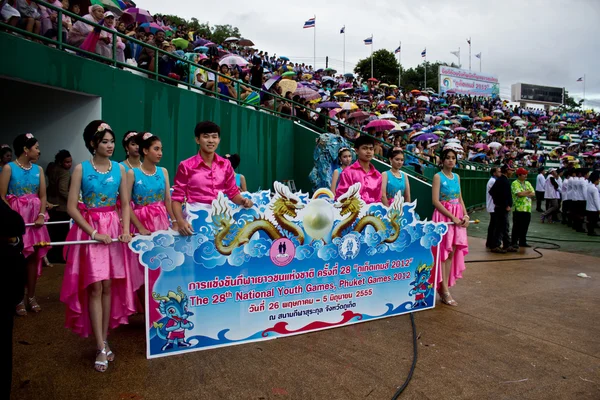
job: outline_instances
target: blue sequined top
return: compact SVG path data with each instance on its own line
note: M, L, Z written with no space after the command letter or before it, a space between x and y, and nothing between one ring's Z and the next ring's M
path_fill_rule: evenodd
M388 199L394 198L399 191L403 195L406 188L406 177L404 173L400 172L401 176L400 179L394 175L391 170L386 171L387 177L386 194Z
M450 179L441 171L436 174L440 176L440 201L449 201L454 200L460 198L460 185L458 175L452 172L453 177L454 178Z
M119 163L111 160L112 168L108 174L102 174L95 171L89 160L82 163L82 171L81 190L83 202L89 209L105 207L115 207L119 196L119 189L121 181L121 172Z
M38 194L40 182L40 169L38 165L32 163L32 168L26 170L22 168L14 162L10 162L9 165L11 169L11 175L8 187L7 194L19 197L30 194Z
M163 169L158 166L155 174L151 176L145 174L138 168L133 169L134 177L134 182L132 192L132 200L135 205L142 206L165 201L165 179Z

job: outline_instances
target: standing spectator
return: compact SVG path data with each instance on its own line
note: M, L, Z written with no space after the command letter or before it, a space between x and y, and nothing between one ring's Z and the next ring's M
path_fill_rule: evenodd
M486 248L491 249L492 238L493 238L495 227L495 219L494 215L495 207L493 200L489 192L496 180L501 174L500 167L493 166L490 170L490 174L491 176L486 186L486 209L490 216L490 220L487 233Z
M68 221L70 218L67 211L67 206L70 178L70 170L72 166L72 157L68 150L60 150L55 156L55 161L50 163L46 170L48 181L47 193L48 203L54 205L49 209L50 221ZM57 225L48 225L49 234L52 241L64 241L69 231L69 224L59 224ZM49 250L48 257L51 262L56 262L63 263L62 248L56 247Z
M3 167L12 161L12 150L10 146L6 144L0 146L0 171L1 173Z
M492 252L503 254L507 252L516 252L516 249L512 248L509 233L509 221L508 216L513 204L511 188L508 178L515 172L509 165L506 164L501 167L501 176L497 178L489 192L492 197L495 207L494 211L495 225L493 240L490 247Z
M532 200L536 195L532 185L526 180L528 172L523 167L516 170L517 180L513 181L511 185L514 206L513 215L512 247L516 249L520 247L531 247L527 242L526 238L531 217Z
M590 174L589 181L586 187L586 205L587 227L587 232L588 236L600 236L595 232L595 228L599 220L600 206L600 195L598 186L600 183L600 171L595 171Z
M263 67L260 58L256 57L252 60L252 66L250 71L251 77L251 84L254 88L261 89L263 82Z
M536 180L536 186L535 190L536 194L536 212L543 212L541 206L544 199L545 187L546 178L544 174L545 170L543 166L538 169L538 174Z
M363 201L367 204L376 203L381 201L382 191L382 175L374 166L371 162L374 155L375 139L369 136L361 136L355 141L354 146L356 150L358 160L342 171L337 189L334 195L336 199L345 194L352 185L359 182L361 184L360 191L360 195Z
M586 189L587 177L589 173L589 170L584 168L579 168L575 170L576 176L571 184L572 190L572 195L571 212L573 223L573 227L577 232L584 233L586 232L583 227L586 205Z
M25 224L19 213L11 209L7 203L0 201L0 218L3 222L0 226L0 256L3 262L3 279L5 283L5 289L3 305L2 318L5 334L9 341L4 343L0 351L0 359L4 368L1 393L5 393L6 399L10 398L13 357L13 332L15 308L24 297L24 287L26 279L26 263L23 254L23 235L25 235Z

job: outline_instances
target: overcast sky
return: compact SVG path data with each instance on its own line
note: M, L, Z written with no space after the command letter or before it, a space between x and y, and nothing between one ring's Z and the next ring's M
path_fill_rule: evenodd
M420 2L391 0L325 0L314 2L272 1L247 1L138 0L137 5L154 13L173 14L189 19L194 16L201 22L207 21L211 24L230 24L238 27L243 36L254 41L256 48L280 55L285 55L298 62L313 63L313 29L303 29L304 21L316 15L316 45L317 67L325 67L325 56L329 56L331 66L341 72L344 68L343 59L343 36L339 33L342 26L346 25L346 72L350 72L358 60L370 55L370 46L363 45L363 40L373 35L373 50L385 48L393 52L402 40L402 64L405 68L412 67L423 61L419 53L426 47L428 61L458 62L450 52L460 50L463 69L469 69L469 47L465 38L472 38L472 70L479 71L479 61L473 55L482 52L482 72L496 75L500 81L502 98L510 99L510 85L519 82L564 87L576 98L582 98L584 85L576 80L586 74L586 105L600 109L600 0L506 0L502 1L474 0L428 0Z

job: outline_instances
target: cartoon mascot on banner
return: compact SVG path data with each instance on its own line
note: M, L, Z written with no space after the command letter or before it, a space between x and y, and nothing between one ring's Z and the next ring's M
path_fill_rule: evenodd
M164 317L159 322L154 322L153 326L156 330L156 333L161 339L166 340L166 344L162 347L162 351L173 349L175 345L178 348L189 347L192 345L185 341L185 330L191 330L195 325L187 319L194 314L187 310L188 298L186 294L182 292L181 287L178 287L177 292L169 291L166 296L162 296L158 293L154 292L152 294L153 298L159 303L158 310Z

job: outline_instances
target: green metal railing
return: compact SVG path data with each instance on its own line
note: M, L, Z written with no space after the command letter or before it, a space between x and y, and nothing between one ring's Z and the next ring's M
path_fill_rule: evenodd
M321 111L321 115L325 118L325 128L320 127L313 121L308 121L295 115L294 109L298 108L303 110L309 115L316 113L314 109L293 101L263 88L258 88L232 77L210 69L179 56L150 45L135 38L121 33L115 30L85 19L78 15L40 0L31 1L57 13L57 39L52 39L0 22L0 26L9 31L15 32L42 42L55 45L59 50L70 50L93 59L99 60L115 67L125 68L146 74L151 79L184 86L189 90L196 90L223 100L233 101L240 106L251 107L271 113L280 117L290 119L321 133L329 132L330 121L334 121L340 127L356 134L371 136L385 147L392 148L391 144L381 139L372 136L367 133L336 119L330 118L327 112ZM90 52L64 42L62 32L63 24L62 19L63 15L69 16L73 21L81 21L111 35L112 51L112 58L108 58L96 53ZM153 70L145 69L119 61L117 57L117 37L130 42L135 43L154 52ZM179 80L159 73L159 59L163 56L167 56L173 60L183 63L188 75L188 80ZM265 93L273 98L273 107L266 107L262 104L250 105L240 98L242 85L257 93ZM194 66L214 75L212 90L200 87L192 83L193 79L191 72ZM227 79L236 85L236 98L219 92L218 86L219 78ZM458 165L469 170L484 171L490 168L484 165L461 160ZM438 171L439 166L412 152L404 152L418 159L424 168L431 168ZM427 181L432 181L428 174L420 175L410 168L405 168L408 173ZM290 114L284 113L278 110L278 106L284 103L290 104ZM387 163L386 157L376 157Z

